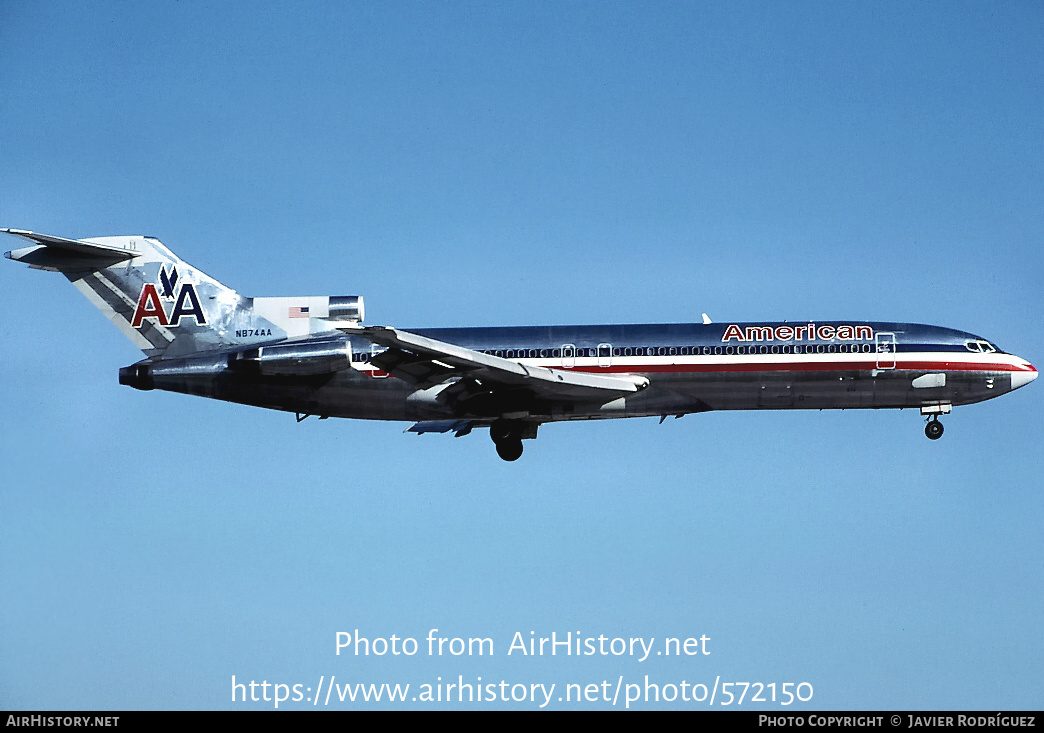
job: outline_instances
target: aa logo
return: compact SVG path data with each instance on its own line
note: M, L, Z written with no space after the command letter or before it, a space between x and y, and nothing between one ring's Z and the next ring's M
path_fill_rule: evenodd
M178 273L175 265L168 273L165 267L161 266L158 285L153 283L144 284L140 293L131 326L137 329L145 319L154 318L159 325L175 327L180 325L181 318L192 316L198 325L203 325L207 322L193 284L184 282L178 288ZM168 314L163 300L174 301L173 309Z

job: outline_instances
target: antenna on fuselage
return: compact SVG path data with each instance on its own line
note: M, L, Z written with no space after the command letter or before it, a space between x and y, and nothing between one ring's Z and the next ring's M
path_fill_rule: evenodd
M702 313L702 321L704 325L708 325L712 323L712 322L710 318L707 314L708 313Z

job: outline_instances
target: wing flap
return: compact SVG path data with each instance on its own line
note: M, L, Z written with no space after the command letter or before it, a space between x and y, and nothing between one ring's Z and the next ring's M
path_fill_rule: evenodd
M607 400L637 392L648 386L648 379L637 375L604 375L532 366L390 327L368 326L342 329L385 347L386 351L373 358L371 363L399 378L421 387L433 386L455 376L467 377L490 387L524 388L545 399Z
M452 420L426 421L416 422L403 432L412 432L417 434L454 432L455 437L462 437L470 433L476 421L472 420Z

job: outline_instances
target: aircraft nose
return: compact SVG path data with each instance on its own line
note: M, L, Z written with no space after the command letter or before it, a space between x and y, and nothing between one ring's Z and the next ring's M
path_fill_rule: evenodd
M1027 362L1024 362L1026 368L1020 371L1012 372L1011 377L1011 389L1016 389L1029 383L1036 379L1038 375L1037 369Z

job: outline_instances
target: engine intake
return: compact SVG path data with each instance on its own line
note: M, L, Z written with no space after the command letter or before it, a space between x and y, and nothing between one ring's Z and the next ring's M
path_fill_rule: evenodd
M328 303L328 320L335 321L343 321L362 322L364 319L364 302L362 296L330 296Z

